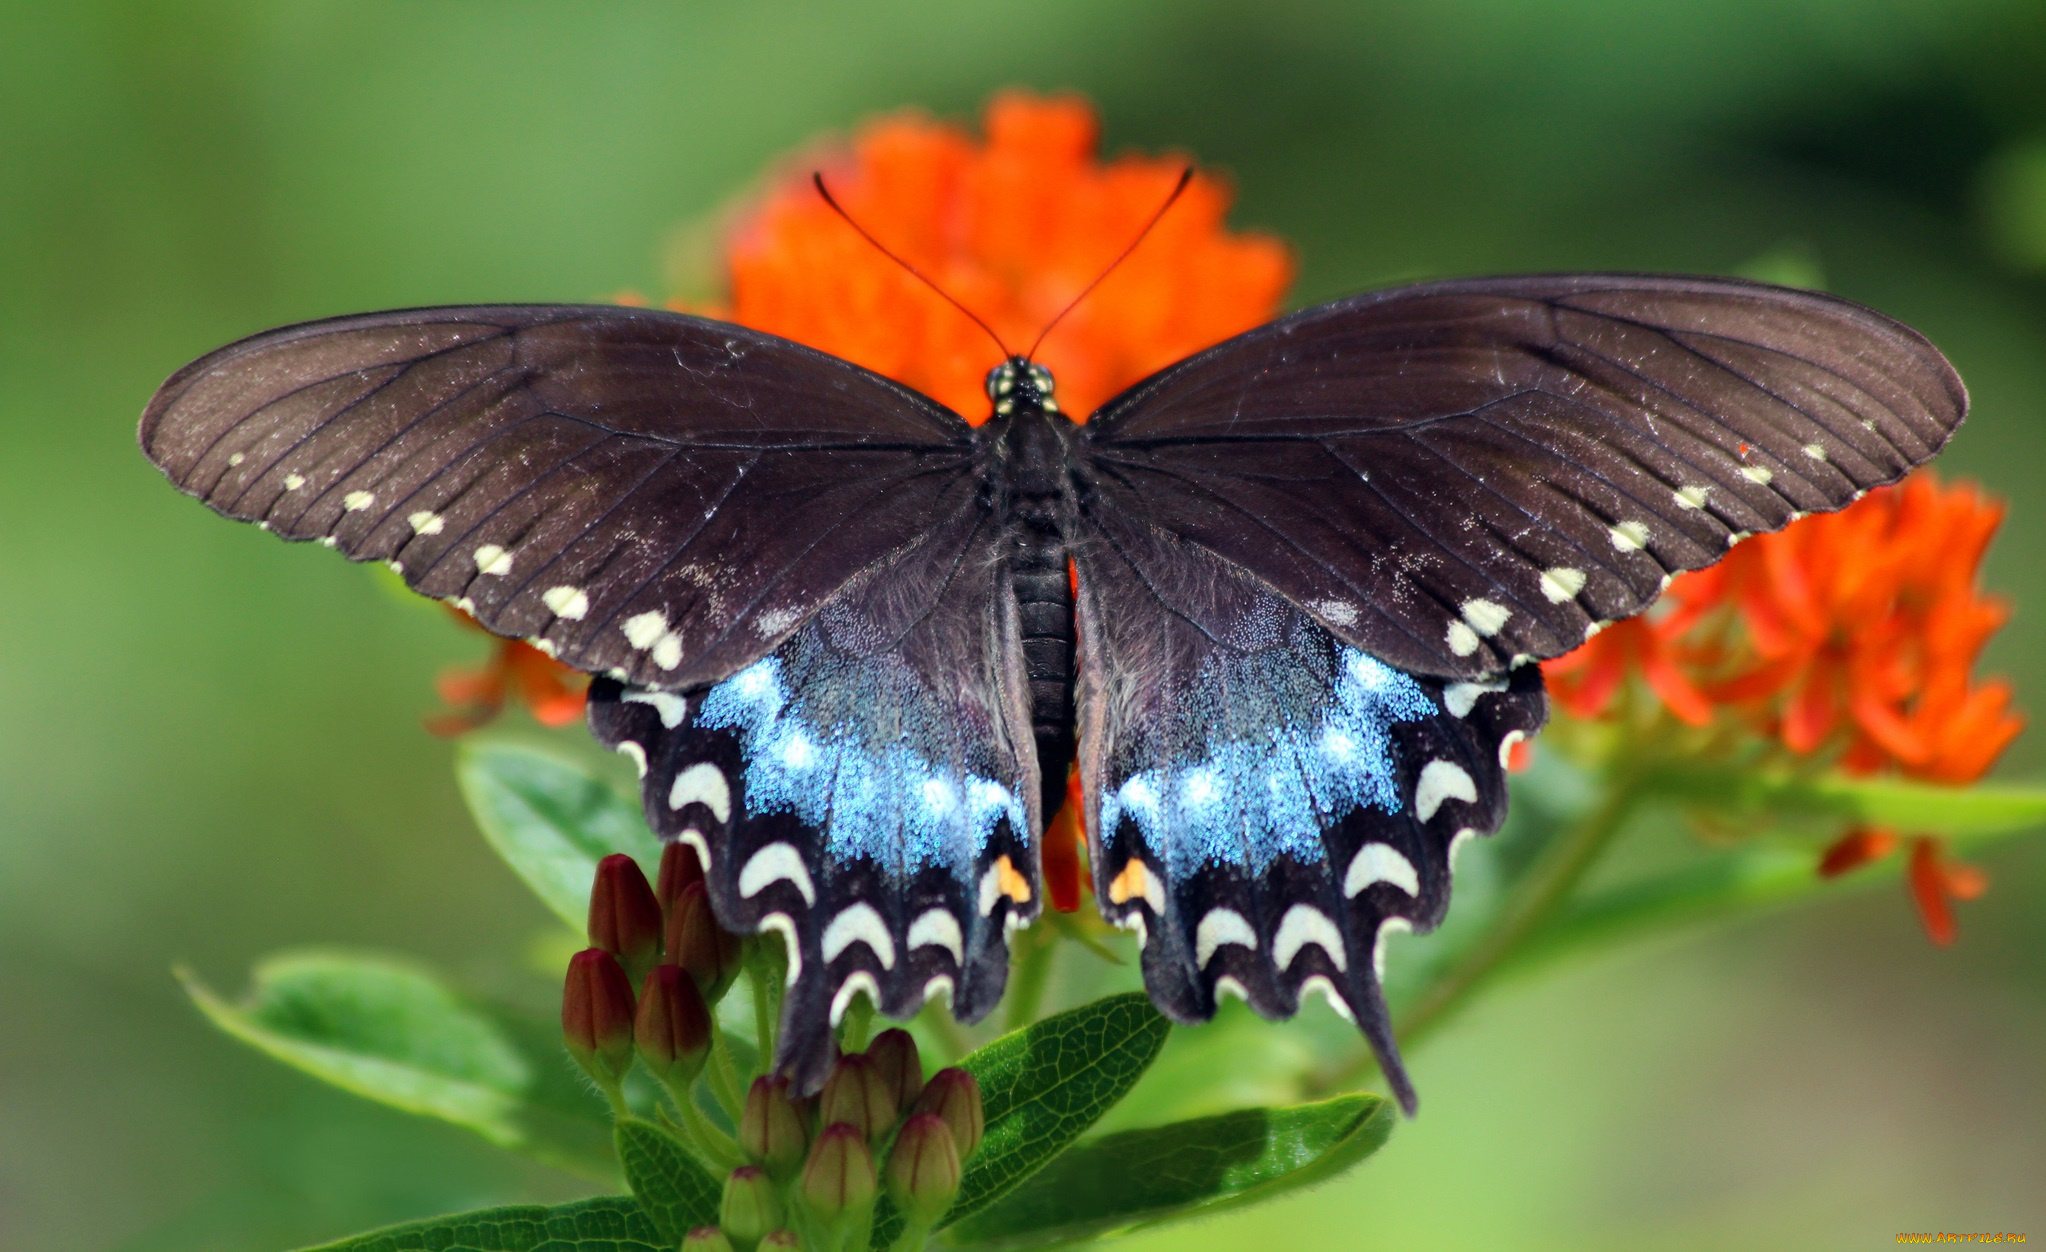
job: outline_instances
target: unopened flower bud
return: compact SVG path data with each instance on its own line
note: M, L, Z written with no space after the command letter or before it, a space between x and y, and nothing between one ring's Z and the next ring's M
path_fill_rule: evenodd
M692 884L704 883L706 879L697 852L689 845L678 841L665 844L658 870L655 894L663 910L670 909L685 889Z
M864 1054L841 1056L828 1077L821 1094L820 1117L825 1124L842 1123L854 1126L871 1141L877 1142L893 1128L898 1115L895 1098L872 1059Z
M658 901L636 862L626 854L612 854L599 861L591 892L588 919L589 944L615 955L634 979L658 961L662 939L662 917Z
M720 1210L720 1225L727 1236L738 1246L752 1247L771 1231L781 1227L783 1220L782 1206L775 1187L761 1169L751 1166L741 1166L732 1172L725 1185Z
M782 1228L771 1232L763 1238L758 1246L764 1252L799 1252L802 1246L799 1237L792 1229Z
M916 1113L932 1113L943 1119L952 1132L961 1162L969 1161L980 1144L984 1130L984 1114L980 1091L977 1082L969 1072L956 1068L947 1068L932 1076L918 1100L915 1109Z
M887 1160L886 1175L888 1193L910 1224L924 1229L934 1224L950 1206L959 1189L962 1171L961 1159L951 1130L943 1118L933 1113L918 1113L910 1117L903 1125Z
M733 982L740 968L742 953L739 938L723 930L716 922L704 883L690 884L679 893L669 911L666 922L666 963L686 969L696 981L707 1004L716 1004Z
M750 1160L764 1167L771 1176L781 1181L791 1177L802 1164L809 1138L803 1115L789 1097L787 1079L762 1077L755 1080L748 1092L738 1128L738 1142Z
M916 1042L907 1030L892 1027L878 1035L867 1048L865 1055L870 1059L894 1101L895 1118L910 1112L925 1084Z
M800 1190L807 1208L827 1230L837 1232L871 1205L877 1192L876 1167L864 1133L857 1127L843 1122L827 1125L813 1145L802 1172Z
M561 1011L564 1042L581 1067L612 1096L632 1061L634 1000L627 976L613 954L593 947L576 954L569 963Z
M733 1245L721 1229L715 1226L702 1226L689 1231L681 1243L681 1252L734 1252Z
M712 1024L709 1012L693 980L679 967L663 965L650 970L644 983L636 1014L634 1038L638 1054L651 1073L672 1091L684 1092L706 1063L710 1051Z

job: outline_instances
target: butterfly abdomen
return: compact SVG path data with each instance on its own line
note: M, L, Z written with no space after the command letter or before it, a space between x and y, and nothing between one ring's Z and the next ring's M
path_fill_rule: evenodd
M1074 610L1062 516L1067 469L1066 454L1054 417L1032 407L1005 417L997 438L1004 452L1004 509L1007 526L1011 584L1018 605L1024 655L1031 696L1031 717L1041 781L1042 820L1048 821L1063 801L1073 748L1074 702Z

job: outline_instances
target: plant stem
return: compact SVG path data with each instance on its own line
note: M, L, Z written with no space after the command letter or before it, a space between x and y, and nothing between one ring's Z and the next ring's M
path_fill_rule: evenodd
M863 1052L869 1041L874 1010L872 1002L863 991L854 994L842 1018L841 1050L848 1054Z
M741 1156L736 1142L711 1122L696 1103L688 1087L680 1084L666 1088L680 1116L680 1122L690 1143L714 1177L722 1177L740 1162Z
M1028 1025L1038 1017L1048 982L1055 945L1048 926L1034 926L1016 935L1017 950L1012 966L1010 981L1005 997L1006 1009L1005 1020L1007 1029L1013 1031Z
M727 1115L736 1124L744 1106L745 1092L724 1030L714 1024L711 1034L712 1045L707 1077L713 1094Z
M1642 794L1640 771L1622 766L1615 770L1606 796L1598 807L1547 849L1515 889L1514 896L1491 928L1401 1016L1397 1032L1400 1043L1408 1048L1437 1029L1467 1002L1472 994L1498 971L1519 945L1550 920L1567 901L1631 815ZM1376 1066L1375 1057L1365 1050L1308 1086L1313 1094L1349 1089Z

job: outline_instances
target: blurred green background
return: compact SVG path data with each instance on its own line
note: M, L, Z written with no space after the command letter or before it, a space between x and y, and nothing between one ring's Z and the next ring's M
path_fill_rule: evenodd
M543 913L475 837L454 795L447 746L419 729L436 669L480 654L480 642L381 593L363 570L219 521L169 490L133 448L133 421L156 382L191 356L269 324L386 305L661 292L663 241L743 190L778 155L904 104L965 118L998 86L1077 87L1102 107L1109 149L1183 147L1238 179L1238 220L1298 244L1301 302L1410 276L1589 267L1805 274L1922 327L1961 367L1977 407L1942 468L1986 482L2013 506L1988 576L2019 608L1989 659L2036 709L2046 690L2046 128L2046 7L2022 0L1187 2L743 4L282 0L278 3L0 2L0 1248L277 1249L429 1212L581 1190L450 1130L349 1101L215 1036L183 1001L167 970L181 960L231 991L254 956L289 943L349 943L415 951L486 983L507 978ZM1480 1248L1870 1248L1904 1230L2046 1230L2046 850L2017 843L1991 857L1992 893L1966 909L1958 948L1932 950L1898 891L1882 891L1577 967L1492 997L1412 1060L1427 1108L1367 1167L1320 1191L1140 1246L1233 1247L1280 1232L1298 1246ZM2002 773L2046 777L2046 736L2016 746Z

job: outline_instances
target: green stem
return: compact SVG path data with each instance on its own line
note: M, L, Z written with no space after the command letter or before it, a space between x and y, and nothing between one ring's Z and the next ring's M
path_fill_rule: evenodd
M890 1246L890 1252L919 1252L926 1247L929 1234L929 1227L907 1222L900 1235Z
M842 1018L840 1044L842 1052L849 1054L863 1052L870 1038L874 1006L863 990L854 994Z
M1622 828L1643 794L1641 771L1622 766L1616 770L1603 803L1549 847L1524 878L1492 928L1400 1016L1397 1034L1402 1047L1410 1047L1436 1030L1466 1004L1475 991L1490 980L1525 941L1561 909ZM1316 1095L1350 1089L1375 1067L1375 1058L1366 1050L1309 1086Z
M737 1143L710 1121L692 1097L687 1085L677 1084L666 1088L676 1107L686 1136L714 1177L722 1177L739 1164L742 1158Z
M745 967L754 1007L758 1063L763 1073L770 1069L776 1048L779 1016L787 965L781 937L764 935L748 940Z
M1055 946L1047 926L1036 926L1019 933L1016 939L1017 948L1005 997L1007 1029L1014 1031L1030 1024L1039 1016L1048 982Z
M735 1126L744 1107L745 1093L724 1029L714 1024L711 1035L712 1047L706 1075L714 1098Z

